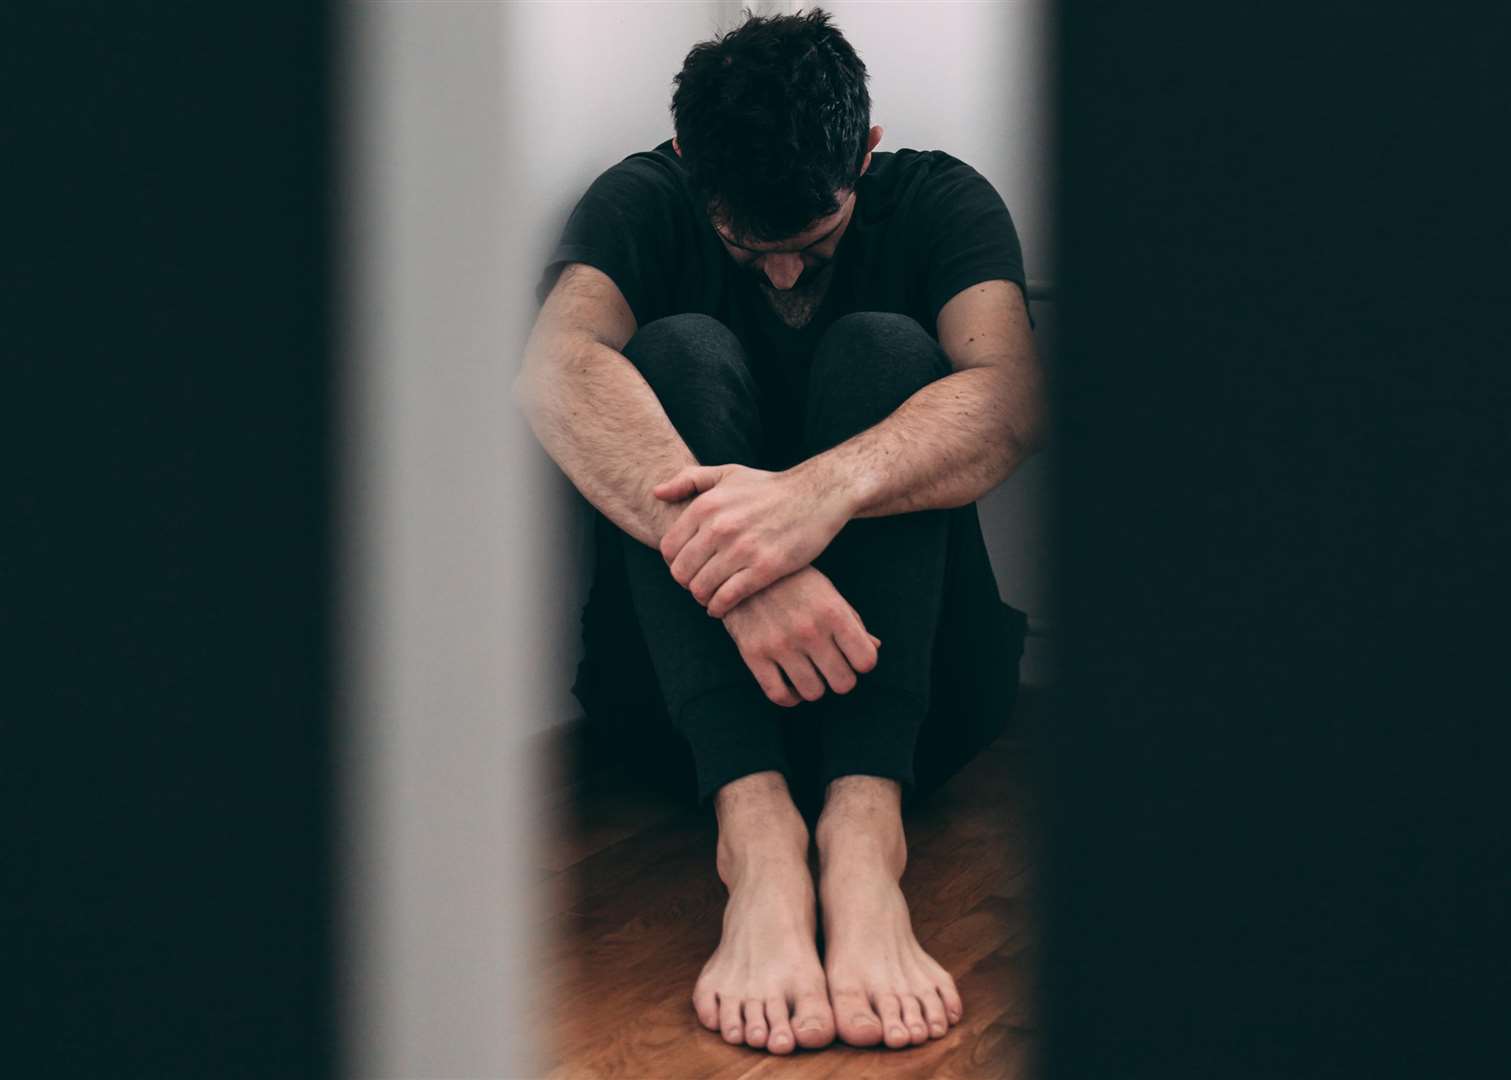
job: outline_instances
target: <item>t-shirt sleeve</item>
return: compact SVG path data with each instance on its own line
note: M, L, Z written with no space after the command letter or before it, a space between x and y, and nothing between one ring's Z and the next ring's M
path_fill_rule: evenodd
M624 294L639 327L669 313L671 291L678 272L678 252L685 249L687 222L686 195L674 176L650 154L636 154L607 170L594 180L575 207L547 261L536 289L537 301L544 302L565 263L582 262L605 272Z
M1027 303L1026 280L1020 242L1007 206L990 182L971 166L946 156L921 187L917 199L919 237L925 276L924 288L931 321L935 326L940 309L959 292L982 281L1005 279L1018 285Z

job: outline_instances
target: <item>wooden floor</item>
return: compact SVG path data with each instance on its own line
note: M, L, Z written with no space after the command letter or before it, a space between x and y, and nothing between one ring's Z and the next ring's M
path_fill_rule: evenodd
M542 998L542 1029L551 1033L552 1078L920 1077L1003 1078L1031 1075L1035 1046L1033 890L1027 825L1032 821L1025 756L1040 702L1026 694L1012 730L906 818L910 858L903 884L920 942L955 978L965 1003L965 1019L943 1038L901 1051L834 1046L780 1057L727 1043L697 1023L689 1001L694 980L718 941L725 893L713 869L714 832L710 819L635 784L617 768L602 769L557 796L555 842L544 845L540 874L550 897L541 947L549 990Z

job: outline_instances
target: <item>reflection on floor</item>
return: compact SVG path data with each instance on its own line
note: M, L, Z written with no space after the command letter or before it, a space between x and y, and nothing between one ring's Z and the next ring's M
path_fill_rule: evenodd
M1032 814L1026 758L1043 702L1026 691L1010 731L906 819L911 857L903 883L920 943L955 977L966 1006L965 1020L941 1039L901 1051L833 1046L783 1057L730 1045L698 1024L689 1002L693 982L718 940L725 892L713 868L713 819L638 785L613 763L604 764L570 787L558 786L552 815L554 839L543 843L541 875L548 898L541 950L548 990L539 1000L556 1078L595 1078L894 1077L1016 1078L1031 1075L1035 1045L1033 878L1029 866Z

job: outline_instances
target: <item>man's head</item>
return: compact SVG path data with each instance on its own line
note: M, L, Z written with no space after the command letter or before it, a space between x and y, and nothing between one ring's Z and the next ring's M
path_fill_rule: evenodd
M733 260L782 289L790 288L804 269L821 269L832 255L854 212L854 185L867 166L882 129L871 128L865 66L821 9L800 16L751 17L737 29L691 49L676 80L672 104L677 152Z

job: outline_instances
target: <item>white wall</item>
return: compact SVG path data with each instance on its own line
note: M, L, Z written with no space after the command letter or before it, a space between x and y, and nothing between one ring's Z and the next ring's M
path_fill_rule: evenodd
M1052 279L1051 133L1048 1L887 3L838 1L824 4L869 67L874 121L886 129L880 149L943 149L970 163L994 183L1015 217L1031 279ZM577 198L598 172L632 152L653 146L671 135L670 84L691 44L739 24L743 5L764 13L797 11L797 3L593 3L517 4L505 54L514 101L540 101L519 117L528 164L520 197L530 211L520 250L532 253L537 267ZM1049 455L1041 455L980 503L984 531L1003 597L1043 625L1050 610L1047 517ZM579 711L567 690L580 651L577 634L592 559L587 508L548 462L537 460L565 512L545 523L558 559L544 572L554 584L552 603L542 611L542 638L556 653L546 666L560 691L546 723L562 723ZM1051 674L1042 641L1033 640L1025 664L1025 679L1043 683ZM1035 308L1041 348L1051 360L1054 310L1046 303Z

